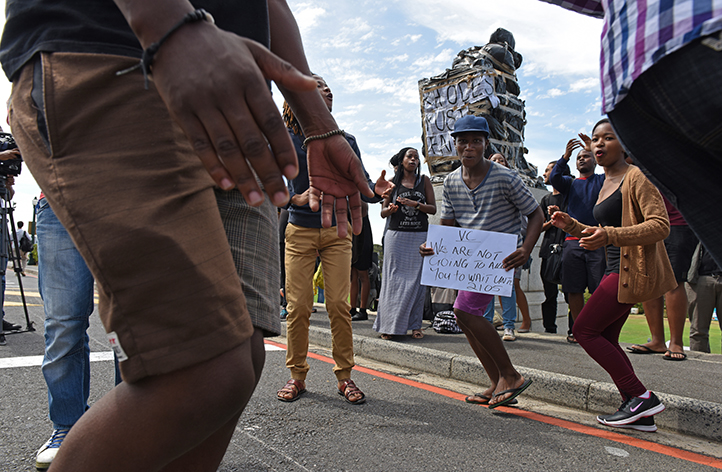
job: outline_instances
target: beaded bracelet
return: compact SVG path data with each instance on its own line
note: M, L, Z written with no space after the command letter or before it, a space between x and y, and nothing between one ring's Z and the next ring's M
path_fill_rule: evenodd
M188 13L159 40L153 43L143 51L142 56L138 64L134 66L124 70L116 72L116 75L122 75L140 68L143 73L145 84L146 91L149 86L149 76L151 73L150 68L154 60L154 56L158 51L161 45L174 33L184 25L205 20L215 25L215 21L212 15L204 9L197 9L192 12Z
M312 136L307 137L303 142L302 147L305 149L307 145L310 141L324 139L328 138L335 135L345 135L344 130L336 129L320 135Z

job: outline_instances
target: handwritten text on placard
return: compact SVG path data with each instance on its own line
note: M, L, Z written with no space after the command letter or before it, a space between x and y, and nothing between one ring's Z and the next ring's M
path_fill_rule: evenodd
M460 228L448 226L430 225L426 245L434 249L435 255L424 257L421 282L423 285L447 288L505 296L511 296L514 277L514 270L507 271L502 268L502 260L517 249L517 235Z
M483 71L475 71L462 77L434 83L433 85L422 87L421 92L424 133L426 145L426 157L431 159L440 157L455 156L455 150L451 133L453 131L455 122L463 116L472 113L470 107L488 98L493 108L499 106L499 99L494 92L494 77Z

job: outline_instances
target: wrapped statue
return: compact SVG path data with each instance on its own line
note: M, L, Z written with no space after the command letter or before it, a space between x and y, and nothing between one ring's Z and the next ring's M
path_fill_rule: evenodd
M520 91L515 71L521 66L522 56L515 51L515 39L509 31L499 28L491 36L488 44L482 47L476 46L459 52L453 62L452 68L440 75L419 81L424 146L423 152L434 182L441 182L446 174L460 166L450 134L457 119L469 114L485 117L490 127L489 146L487 150L489 154L502 153L513 169L517 170L528 186L543 188L535 166L527 162L523 154L528 151L524 147L524 127L526 123L524 102L518 98Z

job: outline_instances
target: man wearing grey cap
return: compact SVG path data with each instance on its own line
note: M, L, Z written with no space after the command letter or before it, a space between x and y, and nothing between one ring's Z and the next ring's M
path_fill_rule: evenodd
M540 233L544 214L529 190L516 173L485 158L484 154L488 143L489 127L485 118L468 115L456 121L452 135L461 166L446 177L443 190L441 218L442 225L514 234L518 236L517 249L503 260L503 269L510 271L523 265L528 259ZM490 378L491 386L484 391L467 397L467 403L485 404L492 408L513 403L515 398L531 384L531 380L525 379L513 366L503 345L492 324L484 318L484 311L494 296L488 294L460 291L454 305L454 310L458 323ZM522 242L521 231L521 215L528 216L527 237ZM433 255L433 249L423 244L420 251L423 256Z

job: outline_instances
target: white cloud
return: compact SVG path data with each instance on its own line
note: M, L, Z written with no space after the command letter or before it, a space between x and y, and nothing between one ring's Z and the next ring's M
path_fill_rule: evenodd
M407 54L400 54L402 55L398 55L390 57L385 58L384 61L393 63L396 62L405 62L409 60L409 55Z
M368 33L360 37L359 40L363 41L367 41L374 38L374 34L373 31L369 31Z
M458 52L451 49L444 49L444 50L435 55L425 55L418 58L413 62L413 66L418 69L422 69L425 71L438 71L436 72L427 72L420 75L420 78L426 75L435 75L450 67L453 60ZM444 69L439 70L440 66Z
M364 110L365 106L364 104L359 104L357 105L345 106L343 110L339 112L335 111L333 114L335 118L356 116Z
M565 92L557 88L553 88L548 90L545 94L540 95L536 98L554 98L566 95L567 92Z
M403 145L400 147L413 146L418 146L420 145L420 141L419 137L411 137L413 138L408 138L404 140L399 144Z
M482 0L448 0L442 3L435 0L397 0L412 20L435 31L438 41L454 41L464 48L486 44L492 32L501 27L513 32L516 42L516 51L524 56L523 68L537 75L548 74L562 77L568 74L577 75L598 75L599 63L599 39L601 35L602 21L572 12L535 0L506 0L502 1Z
M595 112L599 113L602 107L601 99L598 97L596 97L595 101L588 106L585 111L588 112Z
M573 82L570 86L570 92L574 93L582 91L596 91L599 86L599 77L589 77Z
M357 99L362 98L358 95L363 94L363 99L370 100L383 100L383 106L395 105L400 103L411 104L418 104L419 100L417 80L416 76L409 76L405 74L400 77L385 76L385 67L366 71L367 63L362 59L352 59L348 60L332 59L324 61L321 68L316 70L323 70L329 84L337 97L340 93L357 95ZM377 97L376 94L383 94L383 97Z
M308 32L312 29L322 20L326 13L325 9L310 3L295 4L295 8L292 8L293 13L302 35Z
M336 35L329 42L324 45L326 48L341 49L350 49L353 51L359 51L364 45L359 41L367 41L373 37L372 32L372 28L367 22L360 18L353 18L346 22L354 26L348 26L342 27Z

